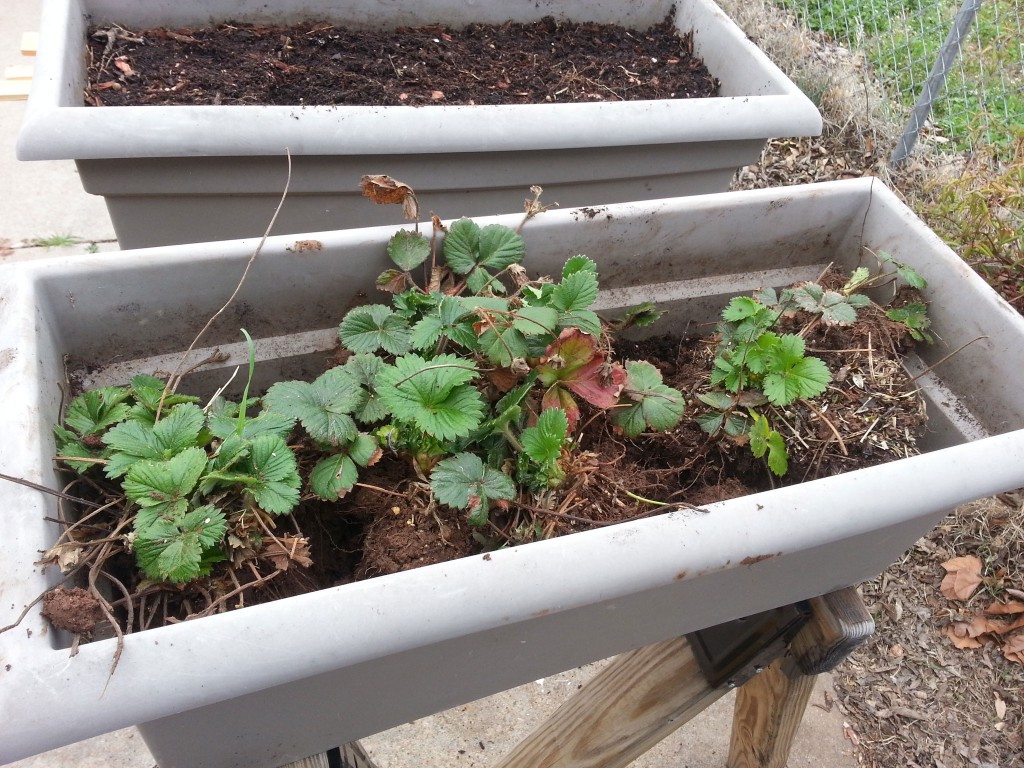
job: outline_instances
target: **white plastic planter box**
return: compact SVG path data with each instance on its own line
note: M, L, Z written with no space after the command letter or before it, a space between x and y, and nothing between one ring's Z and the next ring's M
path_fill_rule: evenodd
M926 276L937 343L911 363L922 370L973 338L985 336L920 378L931 418L926 454L881 466L716 504L707 513L679 512L361 582L129 636L116 673L109 678L114 640L89 643L70 659L66 638L49 630L35 608L20 628L0 636L0 760L9 760L138 722L161 768L277 765L497 691L622 651L857 583L878 574L957 504L1024 484L1024 392L1019 388L1024 321L881 184L860 180L608 206L598 211L554 210L537 217L524 228L529 271L551 274L572 254L587 253L599 262L605 309L653 298L670 311L660 331L712 319L733 294L817 277L828 263L850 271L869 249L890 251ZM0 471L57 488L50 426L57 420L65 369L86 370L91 384L122 382L139 359L179 352L232 290L257 241L245 240L8 265L0 289ZM305 235L322 242L324 250L293 252L294 236L270 239L235 304L238 315L218 324L206 342L234 355L225 367L247 361L237 328L243 322L257 340L257 376L295 375L334 343L337 322L353 298L387 265L383 246L394 229L384 227ZM6 624L59 577L32 564L56 537L52 498L18 484L0 483L0 625ZM191 382L208 390L227 377L222 368ZM160 358L141 367L168 368ZM497 219L518 224L520 215Z
M45 0L32 94L16 151L20 160L76 159L86 191L104 196L121 246L131 248L262 235L281 194L286 176L285 149L295 160L291 191L275 230L277 234L392 223L391 212L365 206L357 185L363 174L386 173L415 187L424 210L448 217L502 213L533 184L545 187L547 200L565 207L724 191L737 168L756 161L768 137L818 135L822 123L816 108L745 36L711 0L419 0L412 2L301 0L138 0ZM84 40L87 26L119 23L131 29L206 24L220 20L285 22L318 17L351 25L393 26L443 22L456 27L472 22L534 21L547 15L645 28L664 19L674 6L680 30L694 30L695 49L721 84L720 97L703 99L504 106L351 107L224 106L95 108L81 106L85 75Z

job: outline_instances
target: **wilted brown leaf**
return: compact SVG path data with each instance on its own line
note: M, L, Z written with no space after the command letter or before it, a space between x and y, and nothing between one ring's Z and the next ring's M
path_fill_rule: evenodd
M135 73L125 56L120 56L115 58L113 63L117 69L127 76L133 76Z
M386 175L364 175L360 182L360 187L364 196L378 204L402 204L405 218L415 222L419 217L418 201L413 190L409 185L393 179Z
M271 539L266 542L261 552L260 556L272 562L274 567L283 571L288 569L293 564L303 567L308 567L313 564L309 551L309 543L305 538L292 536L285 536L277 539Z
M953 643L958 648L963 649L978 648L982 647L983 643L975 637L971 636L970 631L970 624L963 622L956 622L944 628L943 632Z
M1003 652L1006 659L1017 663L1024 664L1024 633L1019 633L1007 639L1003 647Z
M1024 602L1018 601L1010 601L1006 603L993 603L985 609L984 613L989 616L995 616L999 618L987 620L989 631L999 634L1007 634L1024 627Z
M291 246L286 248L287 251L296 252L321 251L323 248L323 244L320 240L308 239L306 240L298 240Z
M953 558L941 564L947 572L939 588L943 595L950 599L967 600L982 582L981 572L982 564L979 558L972 555Z

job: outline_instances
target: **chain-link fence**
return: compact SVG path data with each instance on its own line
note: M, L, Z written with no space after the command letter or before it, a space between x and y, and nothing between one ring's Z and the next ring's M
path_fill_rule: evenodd
M930 141L962 151L980 144L1008 147L1024 130L1024 12L1021 0L776 0L779 5L795 11L805 24L864 56L866 68L894 106L893 118L907 126L893 153L893 160L898 163L913 146L921 131Z

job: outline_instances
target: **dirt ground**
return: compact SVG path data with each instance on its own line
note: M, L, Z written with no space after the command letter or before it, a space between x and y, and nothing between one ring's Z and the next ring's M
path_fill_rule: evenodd
M510 104L682 98L715 95L718 85L701 61L692 55L692 35L678 36L671 18L642 32L611 25L566 22L548 18L532 24L471 25L462 31L438 25L389 31L352 30L326 23L309 23L288 27L222 24L214 28L136 31L117 27L90 30L90 82L85 101L93 106L201 104L347 105Z

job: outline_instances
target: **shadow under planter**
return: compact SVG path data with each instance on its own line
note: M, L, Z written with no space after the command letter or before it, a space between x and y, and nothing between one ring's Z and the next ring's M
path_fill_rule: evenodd
M822 120L812 104L711 0L516 2L430 0L404 5L355 0L345 3L281 1L269 5L228 0L200 0L126 5L112 0L45 0L33 90L16 150L21 160L76 159L85 190L105 197L120 246L129 248L254 236L263 233L286 183L286 150L294 159L292 185L274 233L287 233L391 223L390 212L368 208L359 196L358 182L363 174L386 173L415 187L424 211L451 217L489 215L504 211L532 185L545 187L547 200L566 207L724 191L737 168L755 161L769 137L819 134ZM694 32L694 49L721 84L720 96L710 98L564 104L399 107L178 106L84 107L86 27L116 23L131 29L179 25L200 25L222 20L284 23L314 17L345 24L381 27L442 22L457 27L473 22L535 21L546 16L647 28L674 10L678 29Z
M130 635L115 674L110 675L114 640L91 642L69 658L68 639L49 629L35 607L18 630L0 635L0 705L6 716L0 759L10 760L138 722L161 768L278 765L507 688L614 654L842 588L875 576L960 503L1024 484L1024 396L1016 380L1024 347L1024 321L879 182L857 181L550 211L524 227L530 272L556 274L568 255L587 253L599 263L605 311L652 299L668 312L661 330L711 321L734 295L815 278L831 263L849 273L872 251L887 251L925 275L936 342L908 360L927 402L930 430L922 456L715 504L707 512L683 511L467 558ZM166 368L233 289L257 241L249 239L10 265L0 290L0 435L0 471L55 488L62 485L53 468L51 427L58 419L67 370L85 376L90 384L123 384L133 372ZM336 322L386 265L385 244L396 228L383 227L301 235L322 242L322 250L294 251L295 237L270 238L235 304L256 341L258 388L279 377L310 374L336 342ZM0 625L6 625L60 576L32 565L57 537L52 498L22 485L0 484ZM216 324L205 343L228 355L217 370L197 373L185 387L208 392L249 357L234 316ZM515 226L521 214L494 219Z

